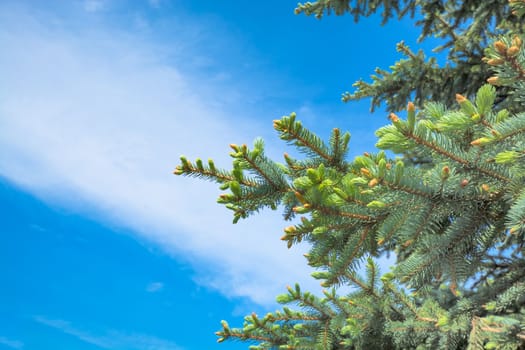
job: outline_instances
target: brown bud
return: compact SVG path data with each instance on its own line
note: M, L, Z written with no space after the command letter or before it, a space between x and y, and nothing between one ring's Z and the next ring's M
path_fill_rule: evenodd
M373 178L375 179L370 180L368 184L369 187L372 188L376 186L379 182L377 178Z
M399 117L395 114L394 113L390 113L389 118L393 123L395 123L399 121Z
M473 140L470 144L473 146L483 146L491 142L491 139L490 139L486 137L482 137L475 140Z
M460 186L463 187L467 186L469 183L470 182L466 179L464 179L460 182Z
M494 49L495 47L496 51L502 55L505 55L507 50L507 47L505 43L501 41L496 41L494 44Z
M492 58L494 59L489 59L487 62L487 64L494 66L500 65L504 63L505 61L503 59L499 58Z
M519 52L520 51L519 47L512 45L507 51L507 56L512 57L516 56Z
M407 107L407 111L410 112L414 112L415 110L415 106L413 102L408 102Z
M392 164L391 163L387 163L385 166L387 170L390 170L392 168Z
M488 192L490 190L490 186L486 184L482 184L481 188L483 189L481 190Z
M455 97L457 102L460 104L466 101L467 100L464 96L460 94L456 94Z
M499 78L496 76L492 76L494 77L489 77L487 80L488 83L492 85L498 86L499 84Z
M361 168L360 170L361 174L365 175L366 176L370 176L371 174L369 170L365 168Z
M303 204L307 203L307 202L301 193L297 191L294 192L294 193L297 199Z
M449 174L450 170L451 169L447 166L444 166L442 169L443 173L445 174Z

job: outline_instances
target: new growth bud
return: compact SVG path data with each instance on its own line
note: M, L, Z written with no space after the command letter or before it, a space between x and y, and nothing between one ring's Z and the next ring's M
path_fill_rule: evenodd
M450 173L450 168L448 166L444 166L442 169L441 176L442 180L446 180L449 177Z
M399 118L396 114L392 113L390 113L389 118L393 123L395 123L399 122Z
M473 146L482 146L486 144L490 143L491 139L490 139L486 137L482 137L472 141L470 144Z
M410 102L408 102L407 107L407 116L408 128L410 132L413 132L414 131L415 123L415 107L414 103Z
M372 188L376 186L379 182L377 178L373 178L375 179L370 180L368 184L369 187Z
M373 200L367 204L367 207L373 209L380 209L385 207L386 205L387 204L383 202L378 200Z
M503 64L505 61L503 59L499 58L492 58L494 59L490 59L487 61L487 65L488 64L492 66L495 66Z
M455 97L457 102L460 104L466 101L467 100L464 96L460 94L456 94Z
M512 45L507 51L507 56L512 57L516 56L519 52L519 47Z
M492 76L487 79L487 82L492 85L498 86L499 84L499 78L496 76Z
M494 49L495 47L496 51L502 55L505 55L507 50L507 47L505 43L501 41L496 41L494 44Z
M293 225L291 226L289 226L284 229L284 232L288 234L293 233L297 231L296 227Z
M294 193L296 197L302 204L306 204L307 202L306 200L300 192L296 191Z
M361 168L360 170L361 174L366 175L364 176L370 177L371 175L371 174L369 170L365 168Z

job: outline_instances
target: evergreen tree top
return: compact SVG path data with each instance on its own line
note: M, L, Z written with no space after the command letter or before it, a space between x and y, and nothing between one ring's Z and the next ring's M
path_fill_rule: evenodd
M430 53L420 50L416 52L403 42L397 44L397 49L405 58L399 61L388 70L377 68L371 78L371 82L360 80L353 84L355 92L344 92L342 98L344 102L370 97L372 111L383 103L393 112L402 110L408 101L413 100L417 106L427 101L436 101L450 107L454 104L455 94L460 92L467 96L473 96L478 88L490 77L490 68L482 62L484 51L493 37L509 31L519 34L524 32L523 22L513 15L508 0L481 1L477 0L458 1L452 0L423 1L417 0L320 0L299 4L295 11L320 18L331 13L338 15L351 14L356 22L362 17L366 17L380 13L384 23L395 18L399 19L409 16L415 19L415 26L421 29L419 42L429 38L438 38L443 43ZM435 53L446 52L447 61L445 65L439 66ZM500 89L498 100L505 99L508 93L507 89ZM520 1L516 1L514 6L519 6Z
M463 83L469 87L455 93L452 102L442 96L443 102L433 100L448 86L446 80L432 87L433 93L424 93L417 105L408 101L400 114L389 113L390 123L377 131L377 152L367 152L349 161L350 134L335 128L327 143L302 125L294 113L274 121L274 127L281 139L305 155L299 160L285 153L283 164L264 155L264 141L257 139L252 147L232 144L233 169L219 169L212 160L192 162L183 157L174 174L198 177L217 182L225 192L217 200L233 212L234 223L267 208L282 210L285 221L299 216L298 223L286 227L281 239L290 247L302 241L310 242L311 250L304 256L325 289L322 297L303 291L298 284L276 299L284 309L262 316L248 315L242 328L231 328L224 320L218 341L233 339L255 342L251 349L521 349L525 346L525 114L522 106L525 95L525 53L519 20L506 19L499 28L487 26L487 47L480 46L478 63L487 74L482 83L476 75ZM479 11L499 10L482 2L464 1L462 7L451 1L360 2L326 0L300 5L296 11L319 15L329 11L341 14L348 12L358 16L371 14L382 4L386 21L394 14L403 15L414 10L414 6L443 9L442 17L448 20L453 17L448 11L465 7L465 16L474 16L476 3ZM392 270L382 274L374 260L386 254L395 254L397 261ZM525 1L513 0L511 4L515 18L525 14ZM417 164L406 160L411 153L430 161ZM476 18L458 29L481 28ZM353 291L345 295L338 295L338 287L353 286ZM396 109L401 101L387 100L390 109ZM388 83L388 78L378 79L376 87ZM506 15L510 10L501 3L500 11ZM489 36L499 30L505 31L497 37ZM297 304L298 310L288 308L288 304Z

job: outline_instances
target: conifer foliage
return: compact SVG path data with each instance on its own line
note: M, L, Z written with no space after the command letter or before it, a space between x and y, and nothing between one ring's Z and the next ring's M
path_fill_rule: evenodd
M523 23L518 17L513 15L508 5L508 0L465 0L461 1L451 0L320 0L313 3L309 2L297 6L296 13L303 13L321 18L326 14L334 13L338 15L351 14L356 21L360 19L380 12L384 23L395 17L400 18L418 15L416 26L421 27L420 41L434 37L442 40L443 44L437 47L430 54L423 51L415 52L402 41L396 47L406 58L399 61L388 70L377 68L370 83L361 79L353 85L357 90L353 93L347 92L343 94L343 101L347 101L370 97L372 101L372 110L384 103L389 110L395 112L403 109L407 102L412 99L419 105L429 100L436 101L449 105L453 104L455 92L461 92L468 96L473 95L490 74L490 67L483 63L484 50L488 45L492 38L508 30L518 33L524 33ZM434 53L443 52L447 55L447 64L439 66ZM521 6L519 0L512 5ZM501 90L500 95L505 96L505 90Z
M251 342L253 349L525 349L525 112L522 107L525 96L525 53L520 30L508 29L491 41L479 62L488 73L488 84L481 84L476 77L454 96L455 101L433 101L442 86L432 88L436 94L424 92L415 103L408 102L400 116L390 113L390 124L377 130L377 151L348 159L350 135L335 128L326 143L300 123L294 113L273 122L279 137L305 155L299 160L285 154L283 164L266 157L262 140L256 140L253 147L232 144L233 170L218 169L211 159L206 165L199 159L192 162L183 157L174 174L199 177L217 182L225 192L218 201L233 211L234 223L264 208L282 209L286 221L299 216L298 223L285 228L281 239L290 247L302 241L310 242L311 248L306 258L325 290L322 296L313 295L296 285L276 299L284 309L262 316L248 315L242 328L231 328L224 320L218 341L233 339ZM301 4L296 11L320 16L327 10L366 16L383 3L385 20L395 13L402 15L418 3L423 9L433 7L453 10L448 1L346 1L340 0ZM398 260L390 272L380 271L373 258L393 252ZM507 21L516 24L525 12L525 1L510 0L516 19ZM416 154L432 161L423 165L406 162L405 154ZM508 6L498 2L463 1L464 7L470 4L499 4L497 11L510 12ZM350 294L338 295L338 286L353 286ZM480 30L475 18L464 30ZM432 29L447 34L448 27L443 24ZM382 77L375 85L388 84L388 78ZM443 14L445 23L454 15ZM387 101L394 110L397 102Z

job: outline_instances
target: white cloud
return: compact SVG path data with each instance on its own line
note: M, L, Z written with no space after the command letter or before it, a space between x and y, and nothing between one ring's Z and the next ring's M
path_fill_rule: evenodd
M11 348L16 349L21 349L24 347L24 343L18 340L15 340L7 338L3 336L0 336L0 345L4 345Z
M149 284L148 284L146 288L146 291L152 293L161 291L164 287L164 284L161 282L153 282Z
M70 322L59 319L53 319L43 316L34 316L34 320L41 324L58 330L64 333L75 337L83 342L97 346L104 349L118 349L141 350L182 350L182 348L173 342L168 340L145 334L124 332L115 330L109 330L105 331L100 334L73 326Z
M216 186L193 179L175 177L171 172L178 163L178 156L184 153L190 157L209 156L229 167L228 143L249 141L268 129L270 133L272 115L267 115L261 106L254 107L242 93L243 88L227 79L208 80L193 72L196 68L181 64L198 57L201 62L207 58L203 51L191 50L186 41L194 34L186 32L185 37L170 37L170 42L154 45L111 28L68 30L68 23L61 18L29 11L4 11L0 10L0 43L3 53L0 57L0 174L48 201L131 228L140 235L162 246L168 252L193 262L197 273L196 280L216 288L231 297L244 296L258 303L270 305L278 293L285 292L285 285L300 281L308 288L318 284L307 277L309 272L299 250L288 251L279 238L285 225L276 213L264 214L232 226L230 212L214 203L218 193ZM206 31L198 23L194 30L201 34ZM241 112L251 118L235 117ZM226 72L216 72L218 76L227 76ZM258 80L250 84L264 84ZM177 57L168 61L165 57Z

